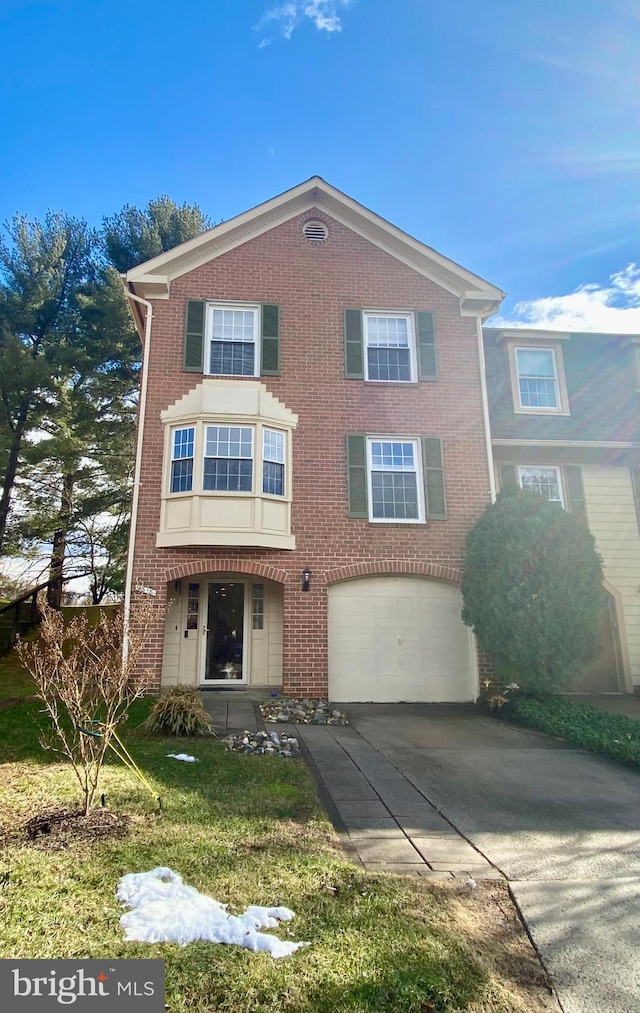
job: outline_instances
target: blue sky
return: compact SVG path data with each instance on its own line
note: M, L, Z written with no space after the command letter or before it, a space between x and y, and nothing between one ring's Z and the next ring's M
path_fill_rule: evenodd
M2 0L0 7L0 108L0 221L17 212L39 217L51 206L96 223L126 203L141 205L161 193L200 205L214 220L227 219L316 173L421 240L508 291L502 318L534 325L640 331L640 271L627 265L638 263L638 71L639 12L633 0L462 0L447 5L431 0L245 0L139 0L125 5L115 0Z

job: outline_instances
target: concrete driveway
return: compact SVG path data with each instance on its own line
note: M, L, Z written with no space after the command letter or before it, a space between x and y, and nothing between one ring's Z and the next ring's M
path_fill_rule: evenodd
M516 728L492 718L480 716L472 708L417 705L351 705L347 708L354 730L393 764L462 834L509 878L518 905L556 985L566 1013L639 1013L640 1003L640 773L534 732Z

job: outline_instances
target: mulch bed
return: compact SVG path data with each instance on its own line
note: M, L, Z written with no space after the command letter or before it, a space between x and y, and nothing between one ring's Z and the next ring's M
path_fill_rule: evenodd
M42 850L60 851L77 842L90 844L106 838L118 838L128 835L131 821L128 816L102 808L95 808L86 816L83 809L69 808L57 808L43 811L32 817L16 832L11 835L14 841L20 841Z

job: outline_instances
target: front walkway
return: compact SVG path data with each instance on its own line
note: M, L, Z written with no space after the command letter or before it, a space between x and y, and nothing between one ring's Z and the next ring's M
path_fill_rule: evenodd
M482 853L466 840L457 830L397 768L350 727L302 725L276 726L300 739L316 771L324 803L350 854L369 870L401 873L439 879L457 877L480 879L503 878Z
M296 736L315 771L323 802L338 832L349 858L370 870L393 872L439 879L456 877L480 879L502 878L501 874L438 811L385 757L369 744L351 727L276 723L263 725L257 706L259 698L268 694L227 691L202 693L205 706L219 734L265 729Z

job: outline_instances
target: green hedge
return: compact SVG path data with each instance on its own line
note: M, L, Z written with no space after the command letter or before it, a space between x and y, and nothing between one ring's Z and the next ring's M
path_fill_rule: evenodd
M575 703L563 697L552 697L546 700L541 700L523 696L516 696L510 700L508 707L509 717L518 722L548 734L561 737L586 749L601 753L620 761L640 766L640 721L622 715L606 712L590 706Z

